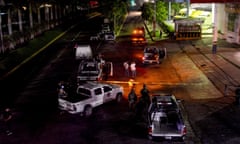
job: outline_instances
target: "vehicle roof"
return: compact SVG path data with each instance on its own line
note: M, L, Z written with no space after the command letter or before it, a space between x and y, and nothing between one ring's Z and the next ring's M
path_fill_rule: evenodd
M172 102L177 100L176 99L174 95L172 94L164 93L160 93L158 94L154 94L152 95L153 99L156 98L154 99L158 102L157 103L161 105L161 104L170 105L174 103Z
M152 49L154 48L159 49L159 47L155 46L147 46L143 48L145 49L145 50L149 48Z
M157 109L154 109L155 110L150 112L162 111L166 112L169 111L176 111L176 110L178 111L179 110L179 106L174 95L172 94L164 94L160 93L162 94L156 94L152 95L153 99L152 97L152 105L150 105L153 109L156 106L157 103Z
M97 70L98 62L96 60L92 59L84 59L84 61L83 59L79 65L78 70L83 70L83 69L87 70L88 67L93 69L94 67L94 70Z
M99 87L101 87L105 85L109 85L106 83L100 82L88 81L84 83L80 85L79 84L79 88L83 88L92 89Z

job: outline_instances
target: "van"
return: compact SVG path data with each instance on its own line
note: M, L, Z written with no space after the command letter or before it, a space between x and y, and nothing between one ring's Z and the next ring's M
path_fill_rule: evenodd
M75 48L75 56L76 60L89 59L93 58L93 55L92 50L90 46L91 45L80 45L76 44L74 48Z

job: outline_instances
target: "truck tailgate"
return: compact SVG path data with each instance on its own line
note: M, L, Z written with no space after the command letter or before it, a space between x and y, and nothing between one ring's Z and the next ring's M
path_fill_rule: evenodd
M181 126L179 126L175 124L162 124L158 122L160 121L154 121L152 124L152 136L155 137L162 137L166 139L172 139L176 137L182 137L183 135Z

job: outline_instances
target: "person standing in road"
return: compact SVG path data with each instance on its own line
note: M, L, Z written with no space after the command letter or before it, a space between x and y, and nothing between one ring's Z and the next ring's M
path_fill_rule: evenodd
M109 71L109 67L107 63L103 64L102 72L103 74L103 80L107 81L108 79Z
M12 135L11 127L12 113L10 109L11 108L5 108L5 109L2 114L1 119L3 120L4 124L4 130L8 136L11 135Z
M135 87L132 87L132 88L129 94L128 95L129 108L131 111L134 110L136 102L137 102L137 96L135 92Z
M132 76L134 79L136 76L136 64L133 60L133 62L131 62L130 68Z
M235 91L236 99L236 105L240 105L240 85L238 85Z
M145 102L146 107L148 107L150 103L150 99L149 90L147 88L146 84L143 84L143 87L140 92L141 93L141 97L142 97L144 104Z
M125 72L125 76L129 77L129 66L128 61L125 61L123 64Z

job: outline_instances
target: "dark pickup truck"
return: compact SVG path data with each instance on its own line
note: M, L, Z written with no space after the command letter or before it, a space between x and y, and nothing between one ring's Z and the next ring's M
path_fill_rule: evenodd
M180 108L178 102L175 97L171 94L156 94L158 95L153 95L153 99L149 107L148 112L148 135L149 139L157 138L161 138L169 140L178 140L183 141L185 137L186 133L186 127L184 123Z
M144 64L148 64L157 63L157 64L161 63L161 62L166 55L166 49L164 48L158 48L154 46L147 46L149 47L145 47L143 52L142 63Z

